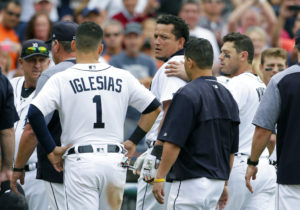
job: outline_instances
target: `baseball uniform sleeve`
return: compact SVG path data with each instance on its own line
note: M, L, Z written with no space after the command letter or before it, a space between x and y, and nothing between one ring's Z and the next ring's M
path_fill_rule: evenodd
M128 75L129 77L129 85L128 83L129 91L129 105L132 106L142 113L152 102L155 98L155 96L147 89L135 78L129 73Z
M159 133L158 138L160 140L170 142L179 146L183 147L189 136L194 126L195 122L195 110L192 102L185 94L176 93L169 108L162 127ZM177 110L184 110L184 115L183 112Z
M15 108L14 102L14 98L13 89L10 83L5 76L4 76L0 73L0 82L2 83L0 86L1 88L2 86L1 94L0 103L1 108L0 113L0 130L6 129L8 128L12 128L14 124L19 118Z
M268 85L266 90L263 96L252 123L257 126L270 130L275 130L275 126L277 122L280 113L281 99L279 91L277 85L276 81L272 78Z
M239 110L242 110L244 106L246 103L246 101L248 93L246 88L243 87L245 86L241 86L241 83L244 82L237 77L233 77L228 83L227 87L228 89L231 93L233 97L238 105Z
M231 155L232 153L236 153L238 152L239 144L239 123L237 122L232 122L231 135L232 142L231 151Z
M161 74L163 80L162 81L161 94L160 101L161 103L165 101L171 100L173 99L173 95L178 91L178 89L185 85L186 83L184 80L180 79L177 77L171 76L173 77L167 77L165 73Z
M42 89L39 93L33 100L31 104L35 105L42 113L45 116L57 109L58 111L60 104L60 92L61 92L58 78L56 74L48 80Z

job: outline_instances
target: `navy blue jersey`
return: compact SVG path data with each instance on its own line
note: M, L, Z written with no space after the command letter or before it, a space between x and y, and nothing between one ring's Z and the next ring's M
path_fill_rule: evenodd
M228 180L230 171L230 154L238 152L238 142L239 132L238 128L239 122L239 116L238 107L230 92L224 86L217 82L215 77L201 77L194 80L179 90L174 96L171 104L169 108L162 127L158 137L159 140L166 141L180 146L181 150L176 161L168 175L168 180L181 180L204 177L213 179Z
M19 120L19 118L14 105L14 99L13 90L11 85L6 76L1 73L1 68L0 71L0 130L11 128L14 126L14 122L15 122Z

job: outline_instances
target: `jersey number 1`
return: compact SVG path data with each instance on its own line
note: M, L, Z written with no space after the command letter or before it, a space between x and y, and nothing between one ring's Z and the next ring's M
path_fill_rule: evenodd
M99 95L95 95L93 99L93 103L96 103L96 123L94 123L94 128L104 128L105 126L105 125L102 121L102 111L101 100L101 96Z

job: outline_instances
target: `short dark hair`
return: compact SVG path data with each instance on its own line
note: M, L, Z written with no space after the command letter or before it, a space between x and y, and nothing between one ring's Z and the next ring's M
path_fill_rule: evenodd
M232 42L234 43L234 47L238 53L242 52L243 51L247 51L248 53L248 59L247 59L249 64L253 64L252 63L254 56L254 47L252 41L248 36L241 34L238 32L234 32L228 34L223 37L223 43L228 42Z
M269 48L265 50L264 50L261 55L261 64L263 65L265 61L265 58L268 57L278 57L284 59L286 62L287 64L287 53L284 49L280 48Z
M73 41L58 41L61 45L64 51L68 53L74 52L74 51L71 46L71 42Z
M177 16L171 15L167 14L169 15L163 15L158 18L156 22L158 24L162 24L167 25L171 24L174 25L174 28L172 32L175 36L177 40L178 39L182 37L186 40L185 41L186 43L189 39L189 28L188 26L183 19Z
M193 60L200 69L204 69L211 68L213 64L214 55L213 53L213 49L209 41L205 39L201 38L194 38L192 37L186 44L184 53L186 58L189 58Z
M5 3L4 4L3 9L6 9L4 10L8 9L9 4L13 3L14 4L18 6L19 7L21 7L21 5L19 1L15 0L10 0Z
M295 45L298 52L300 53L300 43Z
M85 52L89 52L97 50L98 46L101 44L103 36L103 32L100 26L93 22L85 22L78 26L78 27L75 34L76 34L76 48L81 51Z

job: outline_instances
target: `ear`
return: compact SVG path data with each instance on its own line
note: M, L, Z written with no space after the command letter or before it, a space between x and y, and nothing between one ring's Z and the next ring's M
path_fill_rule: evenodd
M76 51L76 40L72 40L71 45L71 49L74 51Z
M22 68L23 62L24 61L20 58L18 58L19 63Z
M244 61L249 62L247 61L248 57L248 52L246 51L242 51L240 54L240 58L242 62L246 62Z
M99 57L101 55L104 47L103 43L102 45L101 43L98 47L98 51Z
M180 49L184 47L185 39L182 37L181 37L178 39L179 43L179 47Z
M53 45L52 47L52 51L58 52L60 48L60 46L58 40L54 40L55 44L56 45ZM54 46L55 46L54 49L53 46Z

